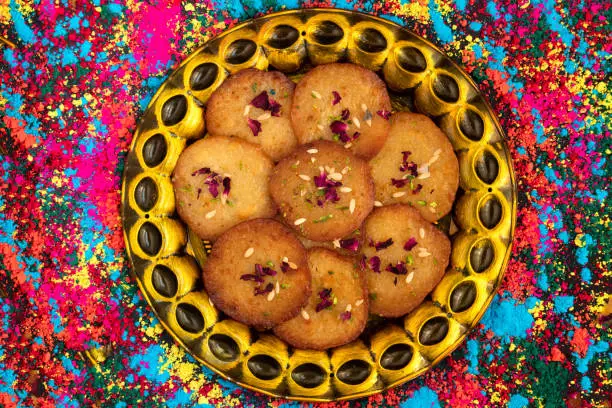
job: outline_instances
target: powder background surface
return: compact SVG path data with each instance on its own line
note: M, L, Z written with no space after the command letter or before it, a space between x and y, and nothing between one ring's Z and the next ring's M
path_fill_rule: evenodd
M612 401L611 332L603 313L612 291L609 198L612 108L612 2L589 0L488 0L343 1L207 0L201 2L97 0L86 2L62 0L0 0L0 34L18 45L14 50L0 45L0 406L27 406L299 406L293 402L274 399L234 386L200 365L173 342L148 307L128 273L119 213L121 177L125 158L136 125L152 96L171 70L208 39L247 18L290 7L333 6L373 13L405 26L434 42L472 76L493 107L508 135L519 191L518 223L512 257L499 294L473 333L452 355L422 377L387 392L349 403L361 407L468 407L472 406L601 407ZM82 357L84 350L111 347L111 355L96 368ZM328 406L350 406L348 402Z

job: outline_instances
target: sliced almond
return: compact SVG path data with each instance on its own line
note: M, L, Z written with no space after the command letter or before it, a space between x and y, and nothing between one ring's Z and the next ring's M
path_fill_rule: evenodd
M403 191L398 191L400 192L396 192L392 194L393 199L394 198L398 198L403 196L407 193Z
M356 117L354 117L353 120L353 122L357 128L360 128L360 122L358 118Z
M419 230L419 234L420 238L424 238L425 236L425 232L424 228L421 227Z
M316 154L318 151L318 149L314 148L310 148L312 149L308 149L307 152L307 153L312 154Z
M258 122L259 121L263 121L269 119L271 117L271 113L269 112L264 112L264 113L257 117Z
M294 225L298 226L299 225L304 224L302 223L306 222L306 218L300 218L294 221Z
M301 174L300 173L299 178L306 181L310 181L312 179L307 175Z
M267 301L272 301L274 298L276 294L277 293L273 290L268 294L267 299Z
M411 273L407 275L406 280L405 280L407 284L411 282L413 280L414 276L414 272L411 272Z
M208 219L209 219L213 218L216 214L216 210L213 210L205 214L205 218Z
M374 201L374 206L377 207L381 207L384 205L379 201Z
M363 299L359 299L355 302L355 306L357 307L364 303L364 300Z
M343 177L341 173L335 172L332 173L328 175L332 179L337 181L342 180Z
M349 207L349 211L352 215L353 214L355 210L356 202L354 198L350 200Z
M302 309L301 312L302 317L306 320L309 320L310 318L310 317L306 310L304 309Z
M339 188L339 191L343 193L347 193L352 192L352 188L344 186Z
M243 116L248 116L249 113L251 108L251 105L246 105L243 113Z

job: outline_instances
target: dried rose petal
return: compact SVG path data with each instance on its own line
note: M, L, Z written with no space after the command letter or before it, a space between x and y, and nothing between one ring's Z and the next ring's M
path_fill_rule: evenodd
M405 263L400 261L395 265L389 264L386 268L385 270L397 275L402 275L407 274L407 271Z
M201 195L202 189L200 188L198 188L197 193L197 199L201 198L200 197L200 193Z
M342 109L341 116L341 120L345 121L349 118L350 114L350 112L348 108L347 108L343 110Z
M380 266L381 262L379 257L377 256L372 256L368 261L371 270L372 269L374 272L379 273L380 273Z
M263 91L255 97L249 104L265 111L270 111L271 115L276 117L280 116L280 111L281 105L276 101L272 98L269 97L267 91Z
M226 197L229 195L231 187L231 179L228 177L224 177L223 180L222 185L223 183L223 196Z
M276 276L277 272L274 270L268 267L263 267L262 270L264 275L271 276Z
M269 101L267 91L263 91L251 100L250 105L263 110L268 110L269 108Z
M332 132L332 133L337 134L341 136L342 134L346 135L346 130L348 129L348 125L345 123L341 121L335 120L330 124L330 128Z
M323 288L319 293L320 302L317 305L315 310L318 312L328 307L333 305L333 302L331 298L332 289L330 288Z
M351 311L344 311L346 312L342 312L339 317L343 321L349 320L351 317Z
M389 120L390 116L391 116L391 112L383 109L384 110L381 110L377 111L377 114L383 118L387 120Z
M260 277L254 274L244 274L239 278L242 280L248 281L251 280L257 282L263 282L263 279Z
M258 287L255 288L255 295L264 295L270 292L274 289L274 285L272 283L268 283L265 288L262 289Z
M193 176L205 174L207 174L211 173L211 172L210 168L206 167L202 168L201 168L195 171L191 174Z
M349 250L355 252L358 250L359 246L359 241L355 238L350 238L346 239L340 240L340 244L341 248Z
M324 197L326 201L330 201L334 203L340 200L340 198L335 188L327 188L325 192L325 193Z
M320 298L323 299L327 298L331 296L332 289L330 288L325 288L321 290L318 295L319 295Z
M215 198L218 196L218 190L219 184L216 178L211 178L204 182L208 185L208 189L211 195Z
M352 138L353 141L359 138L360 136L360 132L354 132Z
M405 186L409 181L408 179L397 179L393 178L391 179L391 183L394 187L399 188L401 188Z
M402 162L406 162L407 161L409 156L411 155L411 151L404 151L400 152L402 153Z
M409 251L413 249L417 244L416 238L412 237L404 244L404 250Z
M289 270L289 263L284 261L283 261L280 266L282 272L285 273Z
M258 136L258 135L261 131L261 123L255 119L247 118L248 124L248 125L254 136Z
M323 188L327 187L327 173L323 171L324 172L321 172L319 176L314 176L314 182L316 187L319 188Z
M323 310L328 307L332 306L333 304L332 300L330 299L324 299L319 302L316 307L316 312L319 312Z
M417 194L422 190L423 186L422 184L417 184L417 186L412 190L412 194Z
M340 94L336 91L332 91L333 97L332 105L335 105L339 103L342 98L341 98Z
M379 251L383 249L387 248L393 244L393 239L391 238L388 239L384 241L375 242L371 241L370 240L370 245L371 247L375 247L376 251Z
M280 112L281 106L278 102L271 98L269 98L269 109L271 113L271 116L280 117Z

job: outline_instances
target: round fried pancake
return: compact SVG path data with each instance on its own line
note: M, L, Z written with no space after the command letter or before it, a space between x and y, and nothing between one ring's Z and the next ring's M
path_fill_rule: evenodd
M207 103L206 118L208 132L216 135L235 136L260 145L263 151L276 161L283 157L294 149L297 144L290 122L290 111L295 84L282 73L277 71L266 72L255 69L245 69L229 77L212 93Z
M459 183L459 171L458 162L450 142L444 133L426 115L404 112L399 112L391 116L391 128L388 139L382 149L370 162L376 189L376 199L384 204L401 203L409 204L417 208L425 219L433 222L450 212Z
M346 236L359 227L373 207L374 190L368 164L337 144L327 141L318 141L311 144L300 146L291 154L279 162L273 170L270 177L270 193L286 223L307 238L317 241L327 241Z
M417 210L405 204L396 204L375 209L366 220L364 226L364 243L362 252L365 257L366 271L370 301L370 312L387 317L398 317L410 312L422 302L427 295L440 281L448 265L451 246L448 237L434 226L422 218Z
M388 115L391 109L391 102L384 82L373 72L355 64L335 63L315 67L302 78L295 89L291 114L292 126L299 143L307 143L319 139L336 140L359 156L369 160L382 148L389 131Z
M368 317L368 311L367 290L364 276L358 265L351 258L343 257L330 250L322 248L313 248L308 251L308 263L312 278L312 293L307 305L298 316L275 327L274 331L276 335L293 346L299 348L321 350L345 344L357 338L364 328Z
M273 166L271 159L261 151L259 147L239 139L214 136L209 136L194 143L185 149L179 157L172 178L176 200L176 208L182 220L202 239L214 239L229 228L243 221L256 218L274 216L276 209L269 195L268 178Z
M279 222L268 219L256 219L239 224L222 234L213 246L211 254L203 266L203 279L206 290L214 305L234 319L261 329L267 329L296 316L309 299L311 274L308 268L306 251L294 234Z

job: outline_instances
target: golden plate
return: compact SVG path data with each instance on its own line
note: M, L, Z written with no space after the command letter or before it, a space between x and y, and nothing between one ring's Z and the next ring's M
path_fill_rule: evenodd
M327 9L305 9L280 12L242 23L205 44L182 63L155 94L136 131L126 163L122 195L122 211L125 241L133 273L145 297L168 332L200 362L234 383L269 395L309 401L345 400L374 394L419 376L454 350L482 316L500 284L508 260L516 217L516 186L504 134L492 110L467 74L428 41L384 19L350 11ZM371 320L365 333L355 342L323 352L293 349L270 333L259 333L240 323L223 317L209 301L200 279L200 268L211 245L190 234L175 212L175 200L170 177L178 157L187 144L203 134L205 127L203 113L206 100L228 75L248 67L279 69L296 79L313 65L347 60L381 73L389 88L395 110L416 110L433 117L451 140L460 163L460 187L453 214L440 222L441 227L452 232L451 264L445 276L425 302L403 319L389 321Z

